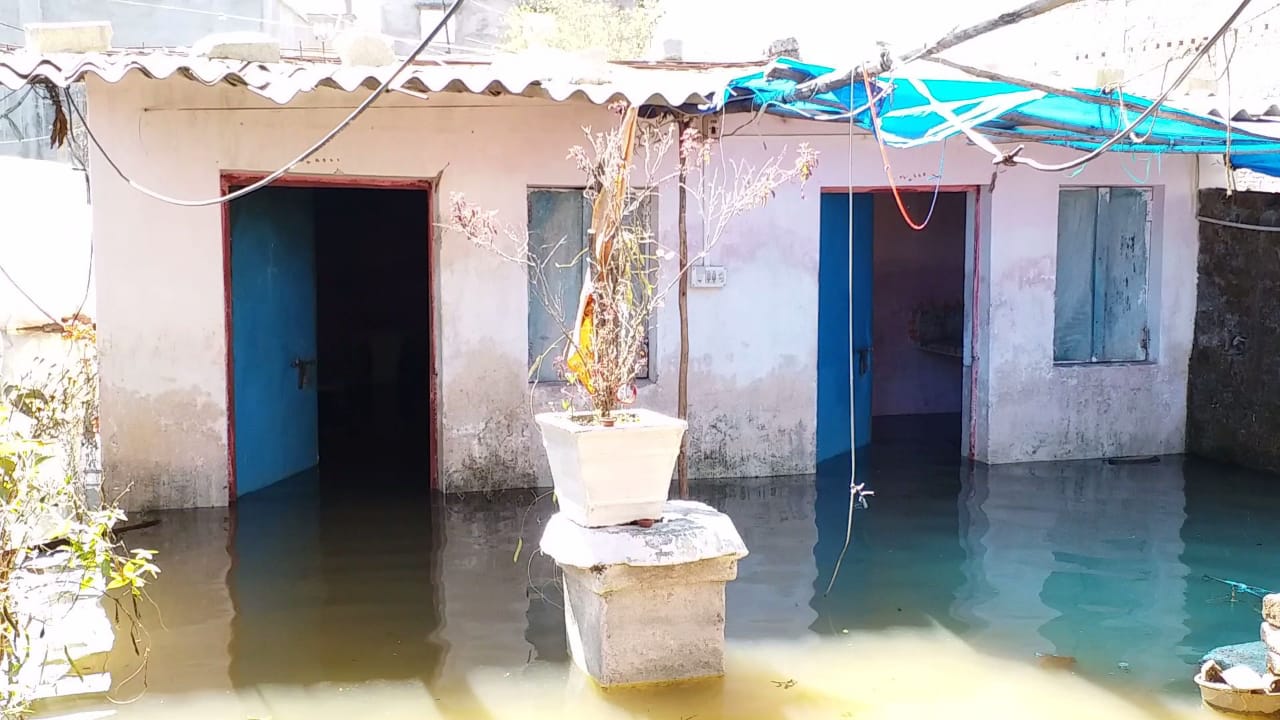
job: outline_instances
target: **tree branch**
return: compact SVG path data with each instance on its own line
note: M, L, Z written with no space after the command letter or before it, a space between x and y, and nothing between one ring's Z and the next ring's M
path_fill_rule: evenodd
M848 71L834 72L798 85L781 99L782 103L809 100L817 95L860 82L864 76L875 77L887 72L895 66L930 57L950 48L1002 28L1010 26L1082 0L1035 0L1022 7L1007 12L965 28L953 30L940 38L902 55L895 61L887 52L883 52L878 62L858 66Z
M942 65L982 79L1016 85L1058 96L1097 105L1122 109L1122 104L1116 99L1084 93L1074 90L1054 87L1046 84L968 65L940 57L928 57L926 61ZM1225 127L1223 123L1202 118L1193 114L1157 109L1152 113L1153 117L1173 120L1208 129L1221 130ZM1035 124L1051 127L1042 120L1035 120ZM1076 132L1085 132L1079 128L1070 128ZM1107 132L1108 137L1113 133Z

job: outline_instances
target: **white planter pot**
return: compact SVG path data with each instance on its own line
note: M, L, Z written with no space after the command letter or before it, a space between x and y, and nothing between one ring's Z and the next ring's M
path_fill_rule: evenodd
M636 421L620 422L613 427L581 424L571 419L567 413L543 413L536 416L551 469L559 510L574 522L587 528L626 524L637 520L660 518L668 496L673 471L687 422L647 410L629 410L619 414L632 414Z

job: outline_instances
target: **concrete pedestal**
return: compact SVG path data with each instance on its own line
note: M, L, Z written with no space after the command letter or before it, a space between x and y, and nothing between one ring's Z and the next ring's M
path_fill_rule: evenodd
M1264 621L1261 627L1261 639L1267 647L1267 669L1272 675L1280 676L1280 594L1270 594L1264 597L1263 606L1263 613Z
M725 583L736 578L738 560L748 552L730 518L701 503L673 500L665 505L662 521L647 529L636 526L585 528L558 514L550 519L541 541L541 550L556 560L564 575L566 628L570 653L577 665L603 686L669 682L722 675L724 670Z

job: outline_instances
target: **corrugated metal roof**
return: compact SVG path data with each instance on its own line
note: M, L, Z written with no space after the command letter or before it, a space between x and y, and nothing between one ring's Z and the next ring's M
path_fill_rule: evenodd
M1183 96L1171 98L1166 104L1172 106L1224 120L1229 118L1233 121L1269 121L1280 120L1280 97L1237 96L1231 97L1215 94L1188 94Z
M634 104L680 105L701 101L724 87L729 80L762 65L657 64L594 63L562 55L510 55L486 61L452 62L424 62L408 68L392 87L415 92L458 92L519 95L563 101L578 97L600 105L622 99ZM258 63L197 57L177 50L136 50L101 53L39 55L18 50L0 53L0 86L17 89L32 79L43 78L62 87L92 75L114 84L133 72L157 80L179 75L209 85L227 83L244 87L281 105L290 102L297 94L327 88L350 92L362 88L373 90L396 70L392 67L353 67L317 60L286 60L279 63Z

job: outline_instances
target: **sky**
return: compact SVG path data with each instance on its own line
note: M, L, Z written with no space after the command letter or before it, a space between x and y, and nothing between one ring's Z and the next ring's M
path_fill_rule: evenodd
M823 64L852 63L877 53L877 41L889 42L891 49L907 49L939 37L956 26L968 25L1024 4L1026 0L896 0L889 2L807 0L666 0L656 37L682 37L685 60L731 59L756 59L772 40L792 36L799 41L802 58Z

